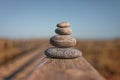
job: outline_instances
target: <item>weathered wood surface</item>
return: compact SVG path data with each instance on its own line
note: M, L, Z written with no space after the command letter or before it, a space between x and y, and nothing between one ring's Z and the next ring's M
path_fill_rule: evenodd
M45 58L44 61L48 61L46 63L39 68L34 71L32 75L28 78L26 79L29 80L105 80L90 64L82 57L74 59L57 59ZM37 75L34 75L35 74Z
M47 58L44 54L44 48L39 48L34 51L30 52L29 53L24 55L21 57L16 59L16 60L4 65L0 66L0 80L105 80L89 63L82 57L74 59L57 59Z

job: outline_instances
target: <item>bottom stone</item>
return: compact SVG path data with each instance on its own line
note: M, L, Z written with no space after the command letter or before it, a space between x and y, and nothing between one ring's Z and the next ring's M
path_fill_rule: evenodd
M63 59L67 58L65 59L76 58L82 56L82 54L79 50L71 48L62 48L52 47L45 50L45 55L52 58L65 58Z

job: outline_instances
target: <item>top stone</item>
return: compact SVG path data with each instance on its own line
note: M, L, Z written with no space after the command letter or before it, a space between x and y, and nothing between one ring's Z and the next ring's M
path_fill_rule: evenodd
M70 23L66 22L60 22L62 23L58 23L56 26L60 28L65 28L70 26Z

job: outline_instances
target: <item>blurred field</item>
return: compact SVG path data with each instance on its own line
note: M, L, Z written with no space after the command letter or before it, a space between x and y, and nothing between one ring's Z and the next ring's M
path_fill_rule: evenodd
M0 64L2 64L9 61L14 58L19 57L19 56L24 54L25 53L29 51L31 51L37 48L42 46L44 42L44 40L31 39L29 40L12 40L4 39L0 39Z
M83 53L83 55L87 60L89 62L108 80L120 80L120 68L119 70L120 66L120 39L117 39L113 40L78 40L78 42L76 46L74 47L82 51ZM0 39L0 65L1 65L7 62L12 60L12 59L17 57L21 55L22 54L27 51L31 51L32 49L36 49L37 47L41 47L45 49L46 49L46 48L51 46L48 41L48 39L40 39L24 40L12 40L4 39Z
M120 39L115 39L117 40L88 40L78 41L78 43L76 47L76 48L80 49L83 53L83 55L88 61L89 62L104 76L107 78L105 79L112 80L120 80Z

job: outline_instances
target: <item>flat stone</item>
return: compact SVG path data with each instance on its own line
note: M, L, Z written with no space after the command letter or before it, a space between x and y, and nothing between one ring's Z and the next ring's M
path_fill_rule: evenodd
M76 39L71 37L70 35L56 35L52 37L51 36L50 43L54 46L63 48L66 47L64 48L71 47L72 47L76 45Z
M70 26L71 25L67 22L60 22L62 23L58 23L56 26L61 28L65 28Z
M61 58L65 59L76 58L82 56L81 50L80 52L79 50L72 48L62 48L52 47L45 50L45 55L52 58Z
M68 35L72 34L72 30L69 28L58 28L54 31L58 34L63 35Z

